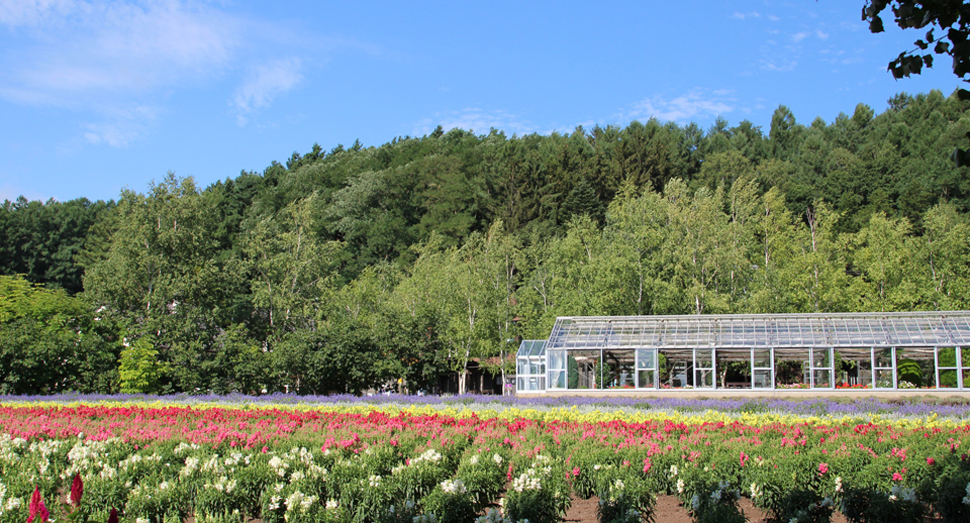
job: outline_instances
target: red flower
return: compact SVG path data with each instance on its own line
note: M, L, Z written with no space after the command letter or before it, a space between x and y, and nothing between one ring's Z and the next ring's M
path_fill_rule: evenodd
M927 457L926 460L927 464L931 466L932 466L936 463L935 462L934 458L930 457Z
M29 505L29 516L26 523L32 523L35 518L39 516L42 523L47 523L49 520L49 512L44 503L38 487L35 487L35 491L32 495Z
M120 521L119 520L116 508L112 508L109 517L107 521L107 523L117 523Z
M80 505L83 494L83 482L78 472L75 476L72 482L70 493L70 503L75 507L79 507Z

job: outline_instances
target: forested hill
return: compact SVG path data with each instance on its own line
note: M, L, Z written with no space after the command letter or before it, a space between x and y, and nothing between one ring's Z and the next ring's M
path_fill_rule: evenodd
M379 147L321 148L199 190L191 180L168 176L142 193L126 190L117 202L5 202L0 217L0 271L47 287L33 287L15 277L2 280L0 306L0 393L80 390L248 391L285 386L301 391L354 390L403 377L411 387L429 386L444 373L463 370L471 357L500 356L515 336L545 337L556 315L926 310L970 307L970 176L948 158L970 129L970 105L936 91L921 96L897 95L879 116L864 104L828 123L819 118L805 126L783 105L775 111L768 133L746 121L733 126L721 119L709 129L651 121L618 127L579 128L567 135L509 137L497 130L481 135L459 130L394 140ZM40 384L26 385L25 372L31 361L66 361ZM70 348L37 340L53 330L80 339Z

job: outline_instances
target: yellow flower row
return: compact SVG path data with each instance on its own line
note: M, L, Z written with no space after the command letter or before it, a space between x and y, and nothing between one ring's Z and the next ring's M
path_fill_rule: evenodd
M0 403L0 407L69 408L82 406L91 407L137 407L150 409L183 406L189 406L194 409L210 409L215 408L249 410L271 410L278 409L305 412L309 411L354 414L366 414L377 411L389 415L404 413L412 415L440 415L457 418L466 418L477 416L481 419L497 418L507 420L524 418L543 422L560 421L580 423L604 423L619 421L631 423L662 422L668 421L679 424L727 423L738 422L744 425L758 427L774 424L838 425L870 422L882 425L891 425L899 429L936 428L949 429L966 424L947 418L940 418L937 414L916 418L892 418L878 415L852 416L807 416L795 414L761 413L734 413L709 410L702 413L685 413L673 411L632 411L563 407L545 409L523 408L515 406L475 409L464 406L436 405L358 404L354 405L340 404L325 405L315 404L268 404L256 403L233 405L214 403L194 403L190 405L173 401L157 400L149 402L145 401L56 402L52 401L8 402Z

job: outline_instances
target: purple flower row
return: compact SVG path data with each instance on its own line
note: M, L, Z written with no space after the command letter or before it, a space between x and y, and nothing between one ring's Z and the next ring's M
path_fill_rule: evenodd
M257 396L239 394L219 395L174 395L162 396L135 394L118 394L112 395L67 393L50 396L18 396L0 395L0 403L23 402L106 402L159 401L185 404L216 403L231 405L249 404L292 405L375 404L460 405L535 407L564 407L581 406L691 412L715 411L741 413L783 412L800 415L848 415L889 414L906 417L919 417L933 414L953 418L970 418L970 402L911 399L899 400L886 400L869 397L862 397L845 400L815 398L799 400L754 398L732 399L700 399L669 397L660 398L567 396L522 398L511 396L482 395L472 394L445 396L382 395L366 396L341 395L323 396L301 396L281 393Z

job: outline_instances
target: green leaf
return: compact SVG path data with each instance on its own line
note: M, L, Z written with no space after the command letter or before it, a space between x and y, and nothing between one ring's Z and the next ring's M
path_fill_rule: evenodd
M879 16L874 16L870 22L869 28L872 33L879 33L884 32L884 28L882 20Z

